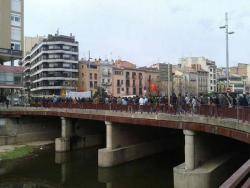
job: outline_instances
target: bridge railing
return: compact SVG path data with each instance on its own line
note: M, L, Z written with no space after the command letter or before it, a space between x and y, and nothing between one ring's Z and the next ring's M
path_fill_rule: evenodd
M243 122L247 121L250 122L250 107L222 107L214 105L201 105L194 108L190 106L184 106L180 107L176 106L170 106L166 104L155 104L142 105L130 104L126 105L116 104L109 103L111 104L97 103L98 104L92 103L88 103L38 103L32 106L36 107L55 108L67 108L82 109L105 110L134 113L134 112L149 113L165 113L177 115L182 114L194 114L201 115L209 117L213 117L228 118L235 119Z

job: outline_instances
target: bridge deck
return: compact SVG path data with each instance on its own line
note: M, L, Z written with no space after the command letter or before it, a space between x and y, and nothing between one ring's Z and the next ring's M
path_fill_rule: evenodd
M137 110L127 108L123 110L118 108L98 108L92 105L91 107L79 108L72 107L70 108L49 107L51 108L43 107L14 107L8 108L0 107L0 116L5 117L36 116L50 116L63 117L84 119L88 119L104 121L108 121L120 123L124 123L133 125L150 126L164 127L176 129L185 129L204 132L221 135L235 139L250 144L250 124L248 121L244 121L237 119L227 117L217 116L212 116L197 114L178 114L162 112L152 113L151 110L145 111L138 109Z

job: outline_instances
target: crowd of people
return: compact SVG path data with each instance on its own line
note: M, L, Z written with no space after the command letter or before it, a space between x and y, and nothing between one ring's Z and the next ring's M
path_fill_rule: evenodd
M204 95L194 96L188 94L184 95L178 94L177 96L174 92L169 98L166 96L138 96L116 97L110 96L100 97L98 96L94 98L74 98L54 96L55 97L34 97L29 100L29 105L33 106L35 105L46 106L46 104L77 104L92 103L96 104L100 103L107 104L115 104L125 106L133 105L137 105L141 108L144 106L159 106L163 107L164 106L169 106L179 113L184 113L188 111L196 112L200 105L208 105L227 108L231 108L237 106L245 107L250 106L250 94L245 94L233 95L228 93L224 94L216 94L208 96ZM4 104L8 107L10 102L6 97L0 96L0 103ZM170 100L170 104L168 104Z

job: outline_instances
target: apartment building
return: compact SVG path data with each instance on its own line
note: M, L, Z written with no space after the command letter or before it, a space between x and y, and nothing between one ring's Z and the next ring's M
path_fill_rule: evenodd
M160 79L161 81L159 87L160 95L165 96L169 93L171 94L173 90L173 85L172 72L173 74L172 68L172 64L168 63L157 63L152 65L149 67L157 69L159 72ZM169 88L169 92L168 90Z
M39 43L45 38L47 37L38 36L34 37L29 37L25 36L24 39L24 44L23 53L25 57L28 53L30 53L32 49L35 45Z
M184 94L189 94L195 96L197 96L201 94L206 94L208 91L208 72L202 69L200 64L191 64L193 65L189 68L190 67L185 67L185 69L181 69L181 67L176 67L174 71L173 84L173 91L177 94L186 95Z
M64 96L67 91L74 91L77 89L78 77L78 43L73 35L67 36L57 34L55 35L50 35L32 48L31 52L23 59L22 64L24 66L25 84L30 85L30 91L32 95L46 96L51 95L60 95Z
M217 67L215 63L216 62L211 60L204 58L206 57L185 57L187 58L182 58L180 59L180 63L181 69L185 70L187 68L192 68L192 65L197 65L197 64L201 66L201 67L204 71L208 72L208 76L207 81L208 79L208 84L207 89L208 93L212 93L217 91Z
M112 93L112 83L113 67L113 63L115 62L111 61L107 61L109 60L102 61L101 59L100 66L100 87L101 87L106 91L108 95L111 95Z
M100 81L100 60L81 60L79 63L79 81L78 90L81 91L91 91L92 95L97 91L98 87L100 87L101 86Z
M145 72L145 76L144 80L145 80L144 94L148 96L151 96L158 95L163 92L160 89L161 83L160 74L159 70L158 70L154 68L147 68L146 67L142 68Z
M218 85L217 83L218 92L228 92L243 93L247 92L248 88L247 89L245 77L237 74L230 74L229 77L229 87L230 89L227 88L227 83L226 85L227 80L226 76L220 76L218 79Z
M24 15L23 17L24 9L24 0L1 0L0 3L0 57L0 64L2 64L7 61L11 61L22 58L23 43L24 27Z
M120 96L128 96L135 95L140 96L145 95L146 87L146 81L145 83L146 74L144 69L136 68L136 65L132 63L127 61L117 60L114 64L113 70L112 89L112 94L117 97Z

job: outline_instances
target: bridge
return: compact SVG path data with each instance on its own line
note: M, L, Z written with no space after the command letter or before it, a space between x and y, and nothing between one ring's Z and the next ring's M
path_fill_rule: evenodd
M105 130L101 130L97 128L90 130L94 126L90 126L82 131L86 133L83 138L77 141L77 148L100 144L102 139L100 134L104 132L106 139L106 147L98 150L98 165L101 167L110 167L166 150L178 145L175 131L183 131L184 135L184 144L185 162L174 168L174 181L175 187L216 187L222 183L232 172L225 173L220 169L227 168L236 157L235 153L231 153L226 145L229 143L237 147L245 147L248 151L250 142L250 112L248 108L221 108L205 105L198 108L193 112L177 113L176 109L165 106L144 106L132 105L126 106L111 104L47 104L42 106L30 107L22 107L0 108L0 117L7 119L10 123L14 119L30 118L34 120L34 117L39 118L55 118L60 121L61 131L60 137L55 139L55 151L60 152L68 151L76 146L72 146L72 138L77 133L80 124L83 125L88 120L94 120L105 126ZM221 180L215 180L214 174L218 173L221 177ZM80 119L83 123L77 123Z

